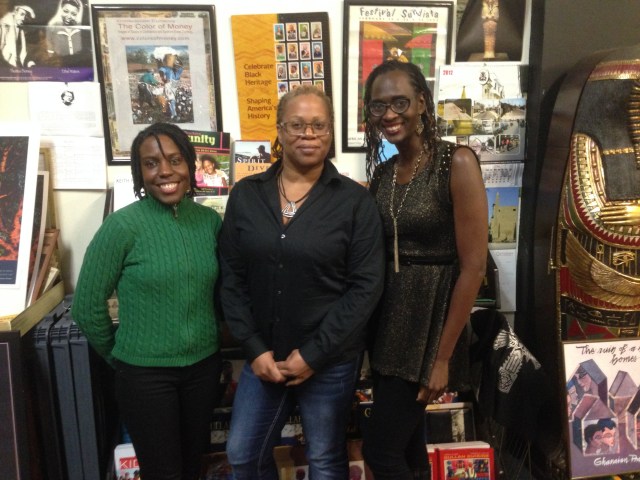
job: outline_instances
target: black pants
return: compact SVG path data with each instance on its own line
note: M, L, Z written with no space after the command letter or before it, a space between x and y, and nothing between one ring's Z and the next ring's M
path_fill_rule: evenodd
M430 480L430 472L424 434L425 423L425 406L415 401L420 387L417 383L409 382L394 376L375 375L373 392L374 398L371 417L364 433L363 446L363 456L377 480Z
M134 366L118 361L116 365L115 389L117 401L123 421L130 434L139 464L141 477L146 480L190 480L199 478L202 454L206 452L210 441L210 425L221 372L222 361L219 352L197 363L184 367L144 367Z

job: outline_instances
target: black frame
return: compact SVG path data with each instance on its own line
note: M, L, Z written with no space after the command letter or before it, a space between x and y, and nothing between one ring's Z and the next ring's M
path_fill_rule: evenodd
M358 27L357 33L358 45L354 46L351 41L352 37L350 11L354 7L360 11L360 21L366 20L369 24L393 23L414 25L437 22L436 37L444 36L444 57L436 54L434 63L428 67L434 70L432 75L426 76L428 80L436 77L438 64L450 64L452 52L454 11L453 2L421 0L404 0L396 2L389 0L345 0L344 5L342 113L342 152L364 152L364 133L358 132L357 127L364 107L361 103L361 92L360 77L362 71L361 58L361 42L363 33ZM395 24L392 31L403 31L402 35L408 37L407 43L419 37ZM388 41L397 40L391 33L384 32ZM349 53L357 47L357 57L353 58ZM446 19L438 18L446 12ZM388 20L392 16L398 20ZM357 141L362 134L362 142ZM363 76L362 86L366 80ZM350 138L355 133L356 138ZM384 61L383 54L380 61Z
M146 123L135 118L134 111L127 127L118 124L123 121L118 116L116 102L119 97L121 102L125 91L130 99L131 77L127 70L119 72L114 68L112 56L118 52L113 43L109 44L108 33L105 20L114 18L131 19L141 19L139 26L159 27L159 32L151 33L168 36L166 39L148 38L149 46L139 42L145 39L145 30L139 32L127 30L124 35L140 35L138 39L124 38L117 39L124 45L127 40L134 40L128 46L140 45L150 49L153 44L180 42L180 33L164 29L160 20L178 17L182 19L202 18L203 22L202 54L194 55L193 58L204 58L204 64L200 65L197 74L207 76L207 86L201 85L188 91L192 95L190 105L192 122L172 122L185 129L211 131L222 131L222 120L217 47L217 37L215 23L215 6L208 5L91 5L98 78L101 85L104 129L108 165L126 165L130 163L130 141L122 141L119 134L126 134L128 140L132 140L137 131L158 120ZM126 81L114 81L114 73L127 73ZM193 39L185 40L183 36L183 42L196 47L200 42ZM189 79L196 77L196 68L189 68ZM138 101L141 109L143 104L138 96ZM138 24L133 24L132 28L137 28ZM121 71L122 65L116 61Z

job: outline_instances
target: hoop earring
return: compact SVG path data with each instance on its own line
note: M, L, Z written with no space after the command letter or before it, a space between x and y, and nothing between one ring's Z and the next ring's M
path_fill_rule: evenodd
M416 134L420 136L424 130L425 127L420 115L418 117L418 122L415 129Z

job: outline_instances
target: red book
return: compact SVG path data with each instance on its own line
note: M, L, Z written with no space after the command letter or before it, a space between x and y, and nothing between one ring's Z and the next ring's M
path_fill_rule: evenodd
M435 453L434 466L439 475L433 480L444 480L474 478L490 480L496 480L493 449L485 442L477 441L471 442L461 442L438 444L433 445Z

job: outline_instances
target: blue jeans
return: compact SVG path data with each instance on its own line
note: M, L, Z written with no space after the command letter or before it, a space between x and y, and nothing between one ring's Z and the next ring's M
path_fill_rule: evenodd
M278 480L278 474L273 455L273 448L279 443L281 430L297 403L299 405L306 446L306 453L309 464L309 475L312 480L332 480L348 478L348 459L346 445L346 430L356 382L358 361L354 360L329 367L315 374L300 385L291 387L262 381L256 377L248 362L243 369L234 401L230 431L227 444L227 455L236 480Z

